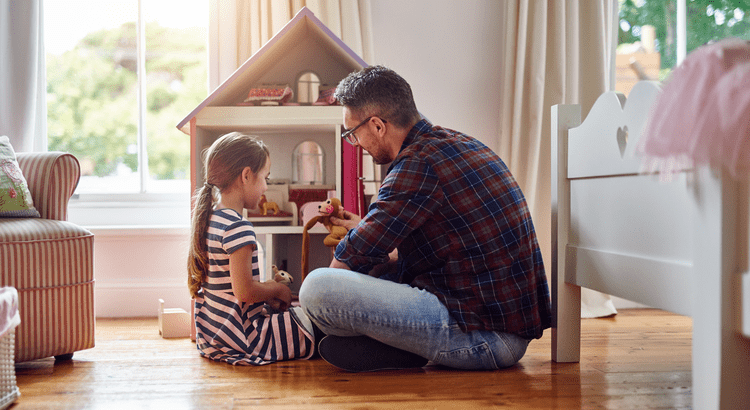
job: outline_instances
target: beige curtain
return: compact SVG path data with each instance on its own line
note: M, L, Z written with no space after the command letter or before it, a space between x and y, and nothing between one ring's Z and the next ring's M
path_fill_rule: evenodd
M0 135L7 135L16 152L35 151L47 151L47 142L46 71L44 45L42 0L19 1L7 0L0 0Z
M236 0L236 9L238 37L237 46L237 59L240 64L245 61L259 49L292 18L303 7L307 7L335 34L355 52L366 61L373 61L373 51L370 20L370 0Z
M613 88L610 68L613 63L615 26L618 9L617 0L510 0L505 3L506 38L504 42L504 55L507 62L503 80L501 121L498 153L507 163L527 197L545 260L549 267L551 251L550 144L550 107L556 104L581 104L583 119L601 93ZM615 312L609 297L586 290L582 296L583 303L582 316L604 316Z

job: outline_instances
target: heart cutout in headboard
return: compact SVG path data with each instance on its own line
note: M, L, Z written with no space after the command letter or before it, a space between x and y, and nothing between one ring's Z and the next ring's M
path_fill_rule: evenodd
M616 135L618 145L620 152L622 158L624 158L624 154L627 146L628 140L628 129L627 125L622 127L618 127L617 132L617 137Z

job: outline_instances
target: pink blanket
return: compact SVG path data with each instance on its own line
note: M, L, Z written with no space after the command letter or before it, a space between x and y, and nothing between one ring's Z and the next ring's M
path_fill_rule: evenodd
M674 70L655 104L656 109L650 118L639 144L639 150L651 163L651 169L659 167L663 171L679 167L681 163L707 164L716 167L725 167L734 178L750 178L750 43L742 39L729 38L697 49L689 55L681 65Z

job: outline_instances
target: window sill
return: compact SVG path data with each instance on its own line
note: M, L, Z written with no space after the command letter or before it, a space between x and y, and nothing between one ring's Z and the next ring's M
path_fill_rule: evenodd
M150 225L107 225L105 226L89 226L85 227L97 238L105 238L110 237L114 238L131 237L162 236L171 236L188 237L190 234L190 227L187 225L158 225L154 226Z
M175 226L190 226L190 197L186 194L112 194L110 195L78 195L70 200L68 211L68 220L81 226L98 228L132 226L166 227Z

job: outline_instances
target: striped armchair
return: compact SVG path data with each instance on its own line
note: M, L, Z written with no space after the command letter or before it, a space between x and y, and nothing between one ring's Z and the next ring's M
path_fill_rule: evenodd
M76 158L70 154L58 152L17 153L18 163L28 183L32 199L42 218L0 218L0 286L11 286L17 288L21 321L16 330L15 361L20 362L53 356L57 359L71 359L74 352L94 347L93 252L93 236L88 230L66 221L68 204L80 177L80 167Z

